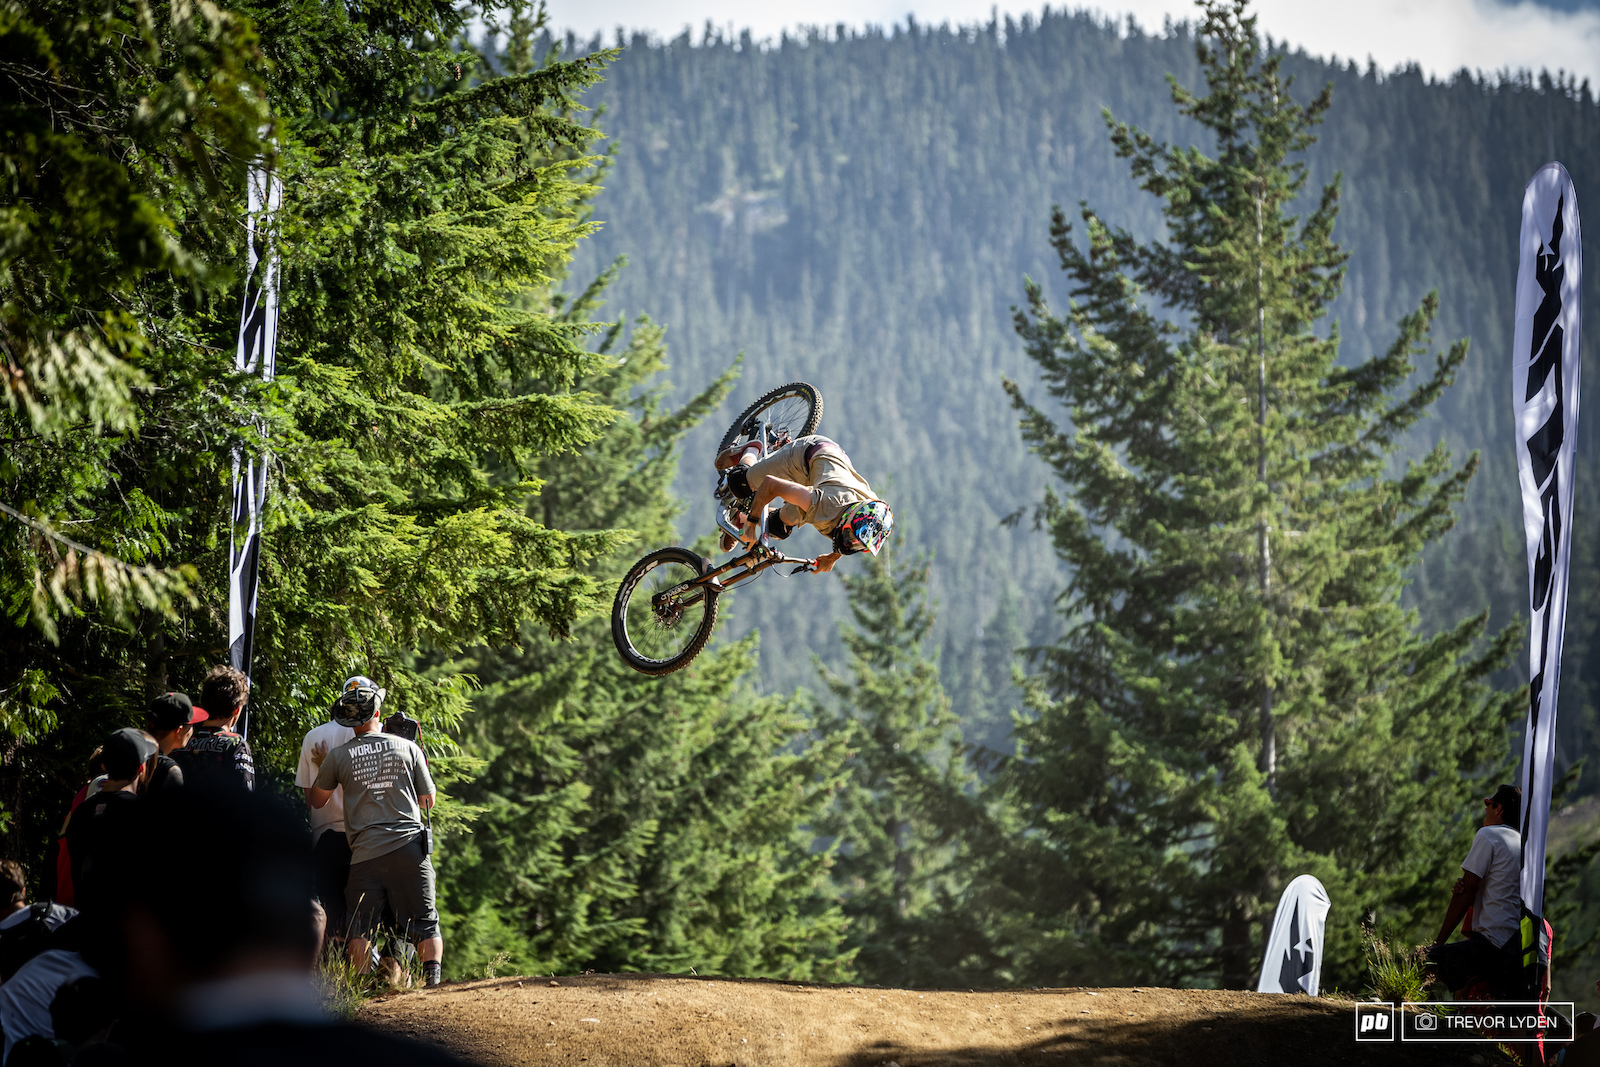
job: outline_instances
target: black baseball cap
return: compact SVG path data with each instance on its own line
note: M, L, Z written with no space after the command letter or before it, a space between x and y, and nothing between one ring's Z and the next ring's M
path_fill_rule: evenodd
M134 777L147 760L158 751L157 743L138 729L124 728L111 733L102 746L102 764L108 776L114 779L125 779Z
M172 730L206 721L209 714L202 708L195 708L187 695L180 692L168 692L153 699L147 708L147 719L151 725L162 731Z

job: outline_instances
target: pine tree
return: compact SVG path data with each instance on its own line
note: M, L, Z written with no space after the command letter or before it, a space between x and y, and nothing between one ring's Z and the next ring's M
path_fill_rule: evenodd
M482 682L462 744L469 755L485 762L483 774L459 792L482 812L469 830L450 836L441 861L441 892L454 973L473 974L498 959L521 974L586 970L688 972L836 980L850 977L849 954L841 945L846 922L827 887L826 857L805 828L828 802L841 756L838 741L803 740L811 723L803 700L757 694L746 679L755 665L755 637L706 652L688 669L659 679L638 675L617 658L604 617L581 622L565 642L530 628L517 649L481 650L451 668L469 670ZM596 353L616 357L573 385L627 412L575 458L542 464L536 513L543 526L558 530L629 529L635 537L625 549L600 557L585 573L610 590L641 551L671 542L679 503L671 492L681 436L725 397L732 375L725 375L680 409L666 407L664 330L641 319L625 339L620 325L608 330ZM561 312L562 321L586 322L611 274L607 272Z
M250 21L214 9L176 8L125 19L108 4L68 3L8 7L0 17L7 62L0 76L0 137L7 180L0 202L0 336L5 337L0 420L0 595L0 742L7 748L5 801L18 801L14 744L35 742L57 726L61 678L41 664L36 645L55 646L61 622L84 614L126 628L144 611L170 616L187 601L193 566L151 567L163 534L141 486L118 491L112 458L119 444L140 431L155 384L147 365L159 337L143 305L152 279L202 294L216 293L231 277L214 257L238 217L217 202L219 190L243 180L244 164L271 151L261 133L267 110L252 91L250 67L259 54Z
M595 326L564 321L523 294L550 290L586 233L596 131L575 120L580 92L597 81L609 51L496 79L461 41L470 10L440 3L389 8L263 4L226 17L178 4L213 37L128 2L94 31L147 52L129 73L95 58L61 68L75 100L108 82L115 91L107 114L134 116L76 140L60 137L24 163L42 173L86 158L144 202L170 216L135 219L167 243L81 301L78 318L110 322L138 340L117 351L132 412L24 454L6 469L5 496L55 527L96 533L95 544L132 564L192 576L193 601L168 614L55 616L55 641L29 614L26 547L7 556L4 691L61 720L57 731L7 753L7 799L26 823L12 843L20 855L37 854L82 775L82 761L109 728L138 722L148 690L191 687L227 646L227 554L232 445L272 455L251 708L252 739L267 786L290 767L303 730L320 720L344 675L365 672L390 688L390 706L421 718L435 767L450 773L450 733L468 704L465 679L432 669L437 659L478 644L516 641L528 624L562 634L606 597L580 568L621 536L606 529L554 531L530 515L537 463L592 441L617 412L570 384L603 361L586 347ZM277 381L268 387L233 371L243 261L243 168L259 154L284 179L284 205L276 221L282 259ZM177 88L167 106L193 106L202 119L149 122L134 103L166 74ZM62 241L91 243L91 267L139 235L63 232ZM260 139L261 111L212 106L259 99L271 117L269 144ZM27 277L13 269L6 305L25 305ZM150 24L152 44L123 32ZM208 169L196 145L222 161ZM13 426L28 415L12 401Z
M851 923L849 939L862 980L876 984L915 988L961 980L972 940L959 905L968 887L970 853L961 834L975 782L964 763L959 720L940 683L938 662L925 651L935 614L927 598L929 563L925 560L895 572L896 550L887 546L882 554L864 559L864 573L842 575L855 624L840 627L850 659L848 678L823 669L823 678L838 707L819 718L819 730L849 744L845 783L821 829L832 837L836 856L832 873Z
M1037 919L1036 936L1016 941L1019 972L1054 981L1252 982L1278 890L1299 873L1318 875L1332 896L1324 982L1357 981L1357 923L1367 909L1420 933L1435 915L1470 836L1482 775L1506 764L1505 730L1518 699L1489 692L1484 678L1509 659L1510 630L1481 646L1487 612L1426 637L1399 597L1421 550L1445 532L1478 459L1454 468L1442 445L1396 475L1389 468L1397 443L1448 387L1468 348L1458 341L1409 389L1414 357L1427 352L1436 295L1404 318L1387 353L1349 366L1338 363L1339 328L1316 331L1341 283L1346 255L1332 240L1341 187L1337 179L1304 202L1305 153L1330 102L1329 90L1301 105L1279 55L1265 55L1244 2L1207 4L1197 51L1208 88L1199 96L1172 82L1175 107L1205 131L1202 147L1177 148L1106 115L1113 145L1166 216L1166 240L1141 241L1083 208L1084 245L1058 208L1051 236L1071 286L1067 313L1056 314L1033 282L1015 325L1070 422L1062 426L1009 383L1027 442L1063 484L1037 510L1072 574L1062 639L1045 653L1006 785L1035 834L1030 863L1013 878Z

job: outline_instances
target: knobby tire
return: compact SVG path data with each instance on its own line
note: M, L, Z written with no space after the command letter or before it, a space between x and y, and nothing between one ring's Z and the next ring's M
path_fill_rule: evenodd
M781 417L781 422L769 428L792 439L816 434L823 412L823 400L815 387L803 382L793 382L770 391L745 409L726 431L717 449L719 454L742 438L753 439L760 430L759 415L771 408Z
M684 606L680 614L665 616L651 605L654 593L707 573L707 562L697 554L685 548L669 547L654 551L637 562L624 578L615 597L612 614L613 638L620 655L631 668L648 675L661 676L685 667L703 650L714 628L717 612L718 591L701 586L696 594L699 600Z

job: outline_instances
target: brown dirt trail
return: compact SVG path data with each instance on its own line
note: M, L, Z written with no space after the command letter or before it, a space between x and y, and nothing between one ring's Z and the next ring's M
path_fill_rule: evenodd
M627 974L574 977L489 979L382 997L366 1004L360 1018L367 1024L431 1041L488 1067L574 1064L679 1067L952 1067L981 1064L1182 1065L1189 1067L1482 1064L1508 1063L1492 1046L1381 1045L1354 1041L1354 1006L1348 1001L1227 991L1154 989L1057 989L1022 991L922 991L732 979Z

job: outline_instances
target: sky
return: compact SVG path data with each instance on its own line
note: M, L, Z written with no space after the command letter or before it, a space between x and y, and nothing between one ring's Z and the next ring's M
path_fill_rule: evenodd
M1463 68L1487 73L1505 69L1564 70L1600 90L1600 0L1521 0L1267 0L1253 4L1262 32L1311 54L1365 63L1370 58L1386 71L1415 61L1427 73L1442 79ZM552 25L588 37L598 30L610 41L619 26L670 39L689 26L697 41L708 20L721 28L750 29L757 39L776 39L784 29L802 25L890 26L913 13L920 23L961 25L988 22L995 0L574 0L549 0ZM1084 7L1121 18L1131 14L1146 30L1159 32L1165 21L1192 18L1196 7L1182 0L1070 0L1055 7ZM997 7L1002 14L1037 13L1042 5L1014 2Z

